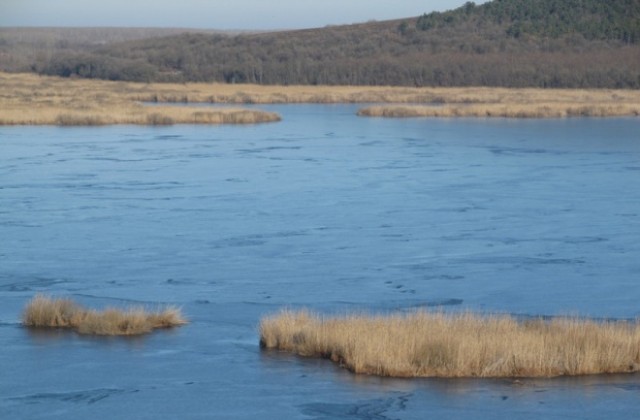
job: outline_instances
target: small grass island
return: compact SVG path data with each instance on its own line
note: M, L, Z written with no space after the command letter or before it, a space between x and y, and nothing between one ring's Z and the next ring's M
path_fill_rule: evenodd
M142 308L134 308L122 309L110 308L100 312L82 307L71 299L59 298L53 298L42 295L36 295L26 306L22 315L23 326L34 328L55 328L72 329L81 334L94 335L139 335L148 333L156 329L177 327L187 323L180 310L175 307L169 307L158 311L150 312Z

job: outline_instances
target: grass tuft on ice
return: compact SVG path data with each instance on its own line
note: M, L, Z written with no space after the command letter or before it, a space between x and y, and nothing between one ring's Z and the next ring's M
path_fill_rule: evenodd
M124 309L109 308L103 311L98 311L84 308L70 299L60 298L53 298L42 295L36 295L26 306L22 315L23 326L37 328L67 328L76 330L79 334L104 335L136 335L145 334L159 328L170 328L180 326L188 322L177 307L169 307L154 312L150 312L140 307Z

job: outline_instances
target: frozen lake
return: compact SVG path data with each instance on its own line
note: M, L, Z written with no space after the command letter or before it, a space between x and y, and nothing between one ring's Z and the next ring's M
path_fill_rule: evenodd
M640 119L503 120L373 119L355 117L355 105L276 105L259 107L281 113L283 122L251 126L100 127L96 128L0 127L0 396L0 418L137 419L211 418L374 419L471 418L636 418L640 399L640 374L540 380L403 380L356 376L328 362L259 350L257 328L260 317L286 307L307 307L325 313L359 311L404 311L422 307L524 315L578 315L612 318L640 317ZM135 339L82 337L70 332L37 333L21 328L19 316L25 303L37 292L71 297L90 307L137 304L177 304L192 322L184 327Z

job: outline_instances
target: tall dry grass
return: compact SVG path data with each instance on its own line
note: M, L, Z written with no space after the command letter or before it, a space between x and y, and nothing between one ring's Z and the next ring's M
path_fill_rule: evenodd
M153 312L146 311L142 308L136 308L120 309L110 308L100 312L84 308L70 299L52 298L37 294L26 306L22 316L23 325L30 327L43 328L66 328L73 329L82 334L103 335L136 335L148 333L157 328L170 328L186 324L186 320L178 308L171 307Z
M479 117L493 116L512 117L555 117L576 115L595 116L640 115L640 90L516 89L475 87L457 88L419 88L372 86L276 86L206 83L173 84L169 83L138 83L40 76L33 74L12 74L0 72L0 124L50 124L71 125L150 124L162 125L183 123L198 124L254 123L276 121L280 119L277 114L255 110L239 109L207 109L192 107L145 106L144 102L169 103L220 103L231 104L300 103L371 103L404 104L400 106L366 108L359 114L371 116L423 116L446 117L458 116ZM439 104L443 106L414 107L406 104Z
M50 125L73 126L95 126L117 124L164 125L179 124L250 124L279 121L281 116L272 112L235 108L205 109L201 107L173 106L145 106L131 93L144 88L144 84L114 82L91 80L77 80L38 76L30 74L9 74L0 72L0 125Z
M449 314L420 311L414 313L379 316L356 315L340 317L324 317L304 311L285 311L263 318L260 324L260 342L262 347L282 350L305 356L328 358L356 373L400 377L547 377L640 371L640 324L636 322L598 322L586 319L566 318L520 321L508 316L482 316L469 313Z
M577 117L603 117L626 116L640 116L640 103L619 103L612 101L591 104L575 103L568 103L532 102L527 104L517 103L494 103L446 105L442 106L398 105L387 105L366 107L358 111L358 116L404 118L419 117L491 117L514 118L554 118Z
M640 104L640 90L588 89L550 89L475 87L443 88L423 87L419 88L382 86L280 86L237 84L208 84L204 83L166 84L151 83L153 84L139 84L129 90L130 97L139 101L154 102L189 102L230 103L238 104L249 103L261 104L268 103L377 103L410 104L546 104L567 103L577 105L622 104Z

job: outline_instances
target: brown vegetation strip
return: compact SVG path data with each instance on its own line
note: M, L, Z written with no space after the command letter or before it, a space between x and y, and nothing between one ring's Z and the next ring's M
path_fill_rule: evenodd
M494 116L513 117L607 116L640 115L640 90L518 89L477 87L455 88L422 88L371 86L275 86L231 84L191 83L181 84L116 82L99 80L58 78L31 74L12 74L0 72L0 125L15 124L99 125L110 124L168 124L179 123L198 124L255 123L280 120L278 114L256 110L175 106L147 106L144 102L167 103L212 103L235 104L298 103L381 103L394 105L368 107L360 111L360 115L377 116L422 116L445 117L459 116L478 117Z
M53 125L72 126L125 124L160 125L183 124L248 124L279 121L280 117L277 113L236 108L213 108L178 106L149 106L142 104L134 92L144 89L144 83L125 83L91 80L76 80L53 77L45 77L28 74L9 74L0 72L0 125Z
M627 116L640 116L640 103L626 103L614 100L601 100L601 102L591 103L572 102L561 103L546 102L538 103L534 102L525 104L519 103L502 103L466 104L435 106L408 106L394 105L366 107L358 111L358 116L403 118L418 117L491 117L514 118L553 118L576 117L604 117Z
M261 347L277 349L307 356L327 358L356 373L398 377L547 377L640 371L640 324L636 322L598 322L586 319L564 318L549 320L538 319L521 321L509 316L482 316L468 313L449 314L420 311L414 313L379 316L358 315L327 318L304 311L293 312L285 310L275 315L263 318L260 325Z
M81 334L104 335L136 335L148 333L154 329L163 328L169 328L186 324L186 320L179 309L172 307L154 312L148 312L141 308L130 308L125 310L110 308L101 312L87 309L68 299L58 299L37 295L27 305L23 313L23 324L28 327L43 328L66 328L73 329Z

